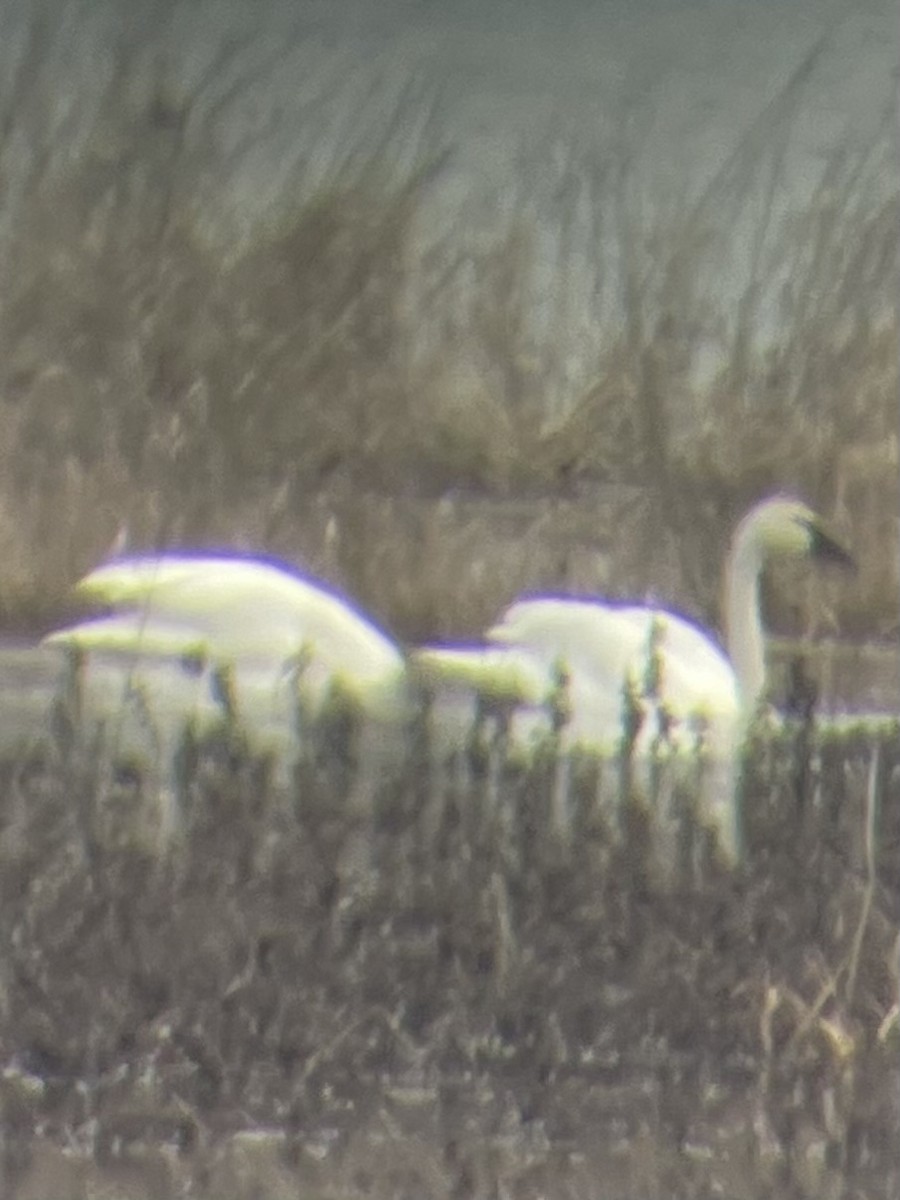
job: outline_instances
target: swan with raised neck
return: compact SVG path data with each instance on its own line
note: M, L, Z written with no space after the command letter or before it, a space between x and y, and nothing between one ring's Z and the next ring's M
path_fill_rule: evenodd
M741 520L733 536L726 566L724 614L726 646L738 685L742 710L753 711L763 697L766 683L765 636L762 624L760 598L760 579L766 563L779 558L804 556L851 566L853 559L825 530L818 515L808 506L795 498L779 495L757 503Z

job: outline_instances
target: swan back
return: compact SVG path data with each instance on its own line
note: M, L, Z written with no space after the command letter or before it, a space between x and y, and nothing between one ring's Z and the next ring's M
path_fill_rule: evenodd
M545 664L558 663L574 677L585 676L599 695L610 697L609 712L618 711L620 719L623 688L630 683L645 691L653 691L675 716L733 716L738 705L734 672L720 647L689 620L668 612L647 607L610 605L595 601L539 598L515 602L486 634L491 641L510 646L526 647Z
M207 640L209 651L221 661L240 659L289 661L299 659L365 707L387 712L405 699L405 663L399 648L367 617L332 592L273 561L232 556L176 554L117 560L93 570L75 588L81 597L112 606L115 610L144 615L154 626L188 626Z
M547 596L521 599L512 604L487 632L488 648L459 650L437 649L422 652L435 672L486 695L513 698L519 688L524 730L546 729L551 722L545 703L556 682L565 679L569 712L563 743L611 755L622 749L633 701L644 720L628 750L644 767L670 751L685 752L703 768L697 799L702 818L716 831L723 854L733 863L739 856L740 843L737 798L740 744L765 682L764 646L759 607L759 577L766 559L803 556L847 563L850 557L825 531L818 517L805 503L778 495L755 506L740 523L733 538L726 568L728 655L713 635L680 615L651 606Z

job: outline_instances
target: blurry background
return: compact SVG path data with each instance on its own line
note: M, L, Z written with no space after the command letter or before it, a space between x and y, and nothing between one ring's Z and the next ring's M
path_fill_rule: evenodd
M715 623L720 563L732 522L759 493L778 487L804 492L855 549L861 573L811 589L799 577L774 590L769 613L779 630L895 637L898 605L897 278L898 259L897 53L892 4L726 3L303 3L7 3L0 10L0 498L1 608L7 625L41 625L126 522L133 547L230 543L281 553L348 589L403 637L474 634L517 590L538 585L659 597Z

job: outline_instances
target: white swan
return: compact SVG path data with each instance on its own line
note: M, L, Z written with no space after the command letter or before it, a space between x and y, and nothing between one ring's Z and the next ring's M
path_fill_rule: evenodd
M227 710L218 683L227 671L237 724L253 749L271 758L277 794L289 797L300 756L303 720L337 707L355 716L352 741L346 745L347 763L353 765L344 807L366 819L378 790L400 762L410 701L405 659L398 647L368 618L320 584L304 578L279 562L240 554L196 552L124 557L99 566L76 585L76 595L112 610L109 615L54 633L46 640L87 651L87 722L109 727L108 714L124 696L151 694L146 727L162 731L142 754L159 777L163 840L168 842L181 826L175 781L180 738L187 717L199 733L221 722ZM199 664L196 699L184 693L185 659ZM118 723L115 753L136 740L129 724Z
M168 844L182 823L181 749L187 732L208 733L223 722L225 713L211 685L211 672L194 631L136 629L132 619L111 616L54 631L41 644L64 654L59 660L55 699L79 733L82 747L89 751L91 765L99 779L112 778L116 769L126 764L139 768L154 804L129 814L129 836L140 840L149 836L157 848ZM97 790L97 819L103 824L101 799L107 792L102 786Z
M828 536L816 514L799 500L777 495L754 506L740 522L732 540L724 578L727 656L714 638L684 617L653 607L554 597L526 598L513 603L487 632L490 648L424 647L413 658L426 680L443 682L450 690L469 687L488 697L498 689L503 698L519 699L524 707L519 741L534 737L547 730L548 719L539 717L541 702L556 686L561 671L567 680L569 720L565 730L566 743L610 756L622 745L625 689L640 701L646 717L635 752L645 754L663 738L672 748L696 748L700 738L713 769L701 800L702 817L717 830L724 855L732 862L740 854L735 792L737 751L750 719L763 697L766 677L764 643L760 613L759 580L767 560L803 556L849 564L847 552Z
M208 657L208 646L201 633L195 628L168 621L150 620L140 613L123 612L94 617L50 632L42 638L41 644L47 646L59 646L81 651L119 657L126 661L157 659L182 660L186 671L194 664L202 668Z
M155 731L158 743L175 744L189 723L200 737L221 726L229 713L229 703L237 701L235 716L259 753L276 755L280 761L294 746L296 731L296 673L275 663L237 661L232 664L218 664L202 635L196 629L125 612L94 618L53 631L43 639L42 645L67 649L85 656L79 675L82 707L93 723L104 723L117 738L116 753L141 755L141 739L136 742L128 708L137 707L148 727ZM165 758L158 744L156 757ZM225 697L226 685L234 695Z
M396 659L387 653L377 630L367 642L358 629L355 645L370 649L363 676L349 675L339 647L310 639L310 627L305 625L306 639L300 644L275 623L272 643L252 624L257 611L251 602L243 609L250 633L243 632L237 622L242 606L233 593L215 610L214 637L196 617L201 610L190 607L194 625L158 613L156 589L142 611L119 611L53 631L43 643L71 652L60 681L78 705L73 714L81 732L110 765L128 760L142 765L155 789L155 807L148 813L158 848L166 848L184 828L181 746L188 728L201 739L229 727L243 736L252 752L269 760L273 802L293 804L295 772L307 749L307 719L321 717L329 706L349 707L357 718L346 752L353 768L344 802L350 812L369 813L375 792L402 759L405 711L395 676ZM120 602L129 604L136 575L131 562ZM206 579L188 588L192 606L198 602ZM389 680L373 673L379 660L392 671ZM233 634L225 619L229 603L235 604ZM301 645L292 656L277 658L274 652ZM260 607L267 607L264 583Z
M371 620L319 583L306 579L277 561L234 554L172 553L114 560L93 570L76 585L77 596L132 616L142 641L182 637L189 646L192 632L217 663L302 664L301 678L305 693L312 701L336 692L359 707L366 716L395 720L407 712L408 700L405 661L402 652ZM124 643L130 638L126 625L118 626Z

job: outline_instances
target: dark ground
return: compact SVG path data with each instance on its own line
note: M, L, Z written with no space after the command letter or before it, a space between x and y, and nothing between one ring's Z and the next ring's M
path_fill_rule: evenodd
M297 772L294 796L276 797L234 732L199 750L186 742L179 787L188 823L183 841L162 855L153 845L151 787L136 771L108 771L103 756L77 738L62 714L52 742L2 766L0 852L2 1194L12 1200L118 1197L565 1197L630 1198L895 1197L900 1195L898 1013L900 890L900 745L896 729L823 738L807 726L756 740L744 775L747 864L731 875L714 866L684 790L682 831L662 873L643 806L631 801L618 817L597 812L595 766L573 763L568 781L571 825L554 831L548 810L562 770L551 754L527 771L504 765L500 751L481 748L449 770L431 767L419 745L370 810L353 803L350 729L321 730Z

